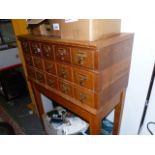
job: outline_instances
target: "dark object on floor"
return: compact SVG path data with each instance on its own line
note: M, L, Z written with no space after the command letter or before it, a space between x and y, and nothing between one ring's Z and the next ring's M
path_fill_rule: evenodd
M45 133L41 125L41 123L38 117L35 113L33 114L29 114L29 110L27 107L28 103L32 102L31 101L29 95L26 95L19 98L17 98L8 102L3 98L5 97L0 96L0 118L2 118L2 121L7 122L10 124L11 124L15 131L16 135L44 135Z
M18 71L14 69L10 70L8 70L6 71L0 72L0 93L4 96L5 96L6 99L9 100L13 99L26 93L27 92L27 88L25 80L20 71Z
M0 135L15 135L15 132L12 126L8 123L4 122L0 122Z
M0 116L1 122L5 122L11 125L12 129L13 128L16 135L24 135L25 134L21 128L14 120L7 112L0 104ZM0 102L1 104L1 100Z

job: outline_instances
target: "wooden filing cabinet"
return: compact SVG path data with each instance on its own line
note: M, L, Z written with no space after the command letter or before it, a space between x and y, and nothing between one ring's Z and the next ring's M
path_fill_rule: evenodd
M90 124L90 134L100 134L101 120L110 112L115 108L115 113L113 134L118 134L121 120L125 91L127 87L130 68L133 39L133 34L125 33L119 33L121 34L110 35L96 41L80 41L66 40L47 37L40 36L24 35L18 37L21 43L23 50L28 73L29 77L28 78L32 85L39 113L41 118L42 114L44 113L40 96L41 93L47 96L84 119Z

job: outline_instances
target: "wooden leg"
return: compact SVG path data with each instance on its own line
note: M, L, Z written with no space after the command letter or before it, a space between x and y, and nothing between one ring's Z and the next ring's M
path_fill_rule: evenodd
M44 128L42 117L42 115L44 112L42 104L41 95L40 93L36 88L34 83L32 83L32 87L34 94L36 104L40 119L43 126Z
M93 116L90 121L89 123L90 127L90 135L97 135L101 134L101 119L94 116Z
M118 135L120 131L120 127L121 123L122 115L124 104L125 90L123 90L120 96L120 101L116 106L114 116L114 122L113 131L113 135Z

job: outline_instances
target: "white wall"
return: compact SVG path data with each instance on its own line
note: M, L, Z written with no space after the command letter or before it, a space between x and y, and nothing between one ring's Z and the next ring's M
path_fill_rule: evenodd
M137 134L138 129L144 105L147 92L149 86L149 82L151 77L153 66L155 59L155 19L142 19L144 18L138 19L139 18L135 19L134 18L130 19L124 19L126 18L122 19L122 32L134 32L135 34L135 38L134 42L132 60L130 73L129 84L127 90L124 109L122 121L120 134ZM151 101L155 103L155 99L154 97L154 101ZM154 114L154 119L155 117L155 112Z
M12 65L21 64L21 62L18 51L18 48L10 48L12 49L8 49L6 50L0 51L0 69L7 67Z

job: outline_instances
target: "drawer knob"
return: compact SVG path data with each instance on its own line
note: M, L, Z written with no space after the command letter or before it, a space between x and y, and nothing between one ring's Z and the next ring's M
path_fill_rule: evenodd
M84 103L84 102L86 99L86 94L82 93L80 93L80 102Z
M42 75L38 75L38 78L37 78L39 82L42 82L43 80L43 76Z
M48 71L46 72L52 72L53 68L53 65L49 65L46 70Z
M50 56L50 52L51 48L48 46L43 46L43 50L44 50L46 56L49 57Z
M78 53L77 56L78 60L78 64L83 65L84 61L86 57L86 54L84 53Z
M60 54L60 59L63 61L65 58L66 53L66 49L62 48L58 48L59 56Z
M48 79L48 83L50 87L54 87L54 80Z
M64 68L63 68L60 73L60 76L64 78L67 78L67 73Z
M87 79L87 77L86 76L82 76L81 78L80 76L80 85L83 86L84 86L84 84Z
M32 48L33 48L35 54L42 52L41 51L41 50L36 44L32 44Z
M70 89L66 86L68 85L63 84L62 87L62 92L65 94L67 94L69 90Z

